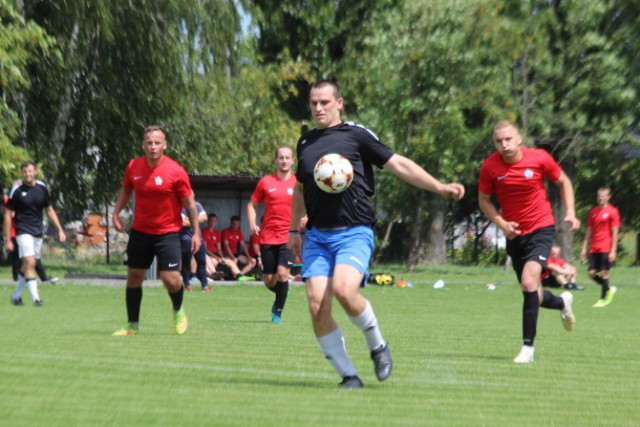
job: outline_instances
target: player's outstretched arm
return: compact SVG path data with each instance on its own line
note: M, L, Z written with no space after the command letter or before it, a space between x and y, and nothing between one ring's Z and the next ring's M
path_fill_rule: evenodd
M133 190L122 188L121 189L117 199L112 215L112 222L115 229L119 232L124 232L124 225L120 216L121 212L131 199Z
M418 188L433 192L439 194L444 197L451 198L455 200L460 200L464 195L465 190L463 185L458 183L450 183L446 184L439 181L412 160L404 156L398 154L394 154L383 167L404 181Z
M562 172L559 179L554 183L559 187L564 205L565 209L565 216L564 221L569 223L570 231L574 231L578 229L580 225L580 222L577 218L575 212L575 199L573 187L570 178L563 172Z

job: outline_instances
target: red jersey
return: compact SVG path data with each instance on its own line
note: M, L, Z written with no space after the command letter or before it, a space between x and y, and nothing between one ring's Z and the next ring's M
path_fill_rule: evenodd
M7 205L9 200L9 196L5 196L4 199L4 214L6 215L10 214L8 212L9 210ZM16 237L16 233L14 224L12 219L11 223L10 232L10 238L12 239Z
M132 228L143 233L155 235L177 232L182 228L182 214L183 204L182 199L188 197L192 194L189 178L183 167L171 158L164 156L158 165L152 168L148 164L145 156L130 161L125 171L123 183L123 188L135 191L134 216Z
M248 249L249 253L249 256L255 258L260 256L260 253L256 253L253 246L257 244L259 247L261 243L261 239L260 236L255 235L251 235Z
M264 218L261 227L260 235L262 244L283 244L287 243L289 237L288 233L290 225L293 190L297 180L293 173L290 178L286 180L280 180L276 173L263 177L258 183L251 197L252 201L257 204L264 202L265 208Z
M608 204L604 207L596 206L590 210L586 225L591 228L591 244L589 253L607 253L611 252L612 244L612 229L620 227L621 224L619 211L612 204Z
M223 254L218 254L217 244L221 244L222 240L220 231L216 229L211 230L208 226L202 230L202 236L204 241L206 245L207 250L214 254L221 255Z
M547 262L547 267L541 274L540 279L543 280L547 278L551 273L551 271L548 267L552 265L556 265L560 267L564 266L567 262L565 260L559 257L554 257L553 255L549 255Z
M234 255L238 255L238 246L240 241L244 241L244 237L242 231L239 229L235 231L230 228L228 228L222 231L222 241L228 241L230 250Z
M551 205L546 196L545 177L554 182L560 178L562 170L555 160L544 150L525 147L521 147L523 155L521 160L513 164L506 163L497 151L488 157L484 162L480 172L479 189L481 193L489 195L495 193L502 210L501 216L507 221L518 222L522 236L543 227L555 224Z

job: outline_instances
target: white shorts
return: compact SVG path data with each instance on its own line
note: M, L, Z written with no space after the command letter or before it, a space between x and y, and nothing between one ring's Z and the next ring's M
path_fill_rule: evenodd
M16 236L16 241L18 245L18 254L21 259L25 257L35 256L37 260L41 258L41 251L43 240L41 237L35 237L29 234L21 234Z

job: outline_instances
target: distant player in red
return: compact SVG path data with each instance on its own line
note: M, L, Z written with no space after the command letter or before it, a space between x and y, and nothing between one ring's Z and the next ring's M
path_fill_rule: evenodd
M589 268L588 273L591 278L602 287L601 292L601 298L592 306L597 308L606 306L611 303L617 290L615 286L609 286L609 271L617 256L617 245L619 228L621 224L619 211L609 202L611 195L609 187L603 187L597 190L597 201L598 205L590 210L586 224L587 228L581 252L581 257L584 262L587 258L587 248L589 248Z
M539 307L562 310L561 320L566 330L571 331L575 325L575 317L572 312L572 294L564 291L559 298L542 287L540 277L542 271L546 266L554 238L554 220L551 205L546 196L545 177L555 183L560 189L565 209L565 219L572 231L578 228L580 223L575 215L573 187L570 180L555 161L546 151L521 146L522 138L516 126L509 121L499 121L494 128L493 140L496 151L486 159L481 168L479 184L479 205L484 214L502 230L507 239L507 249L523 293L523 345L520 352L514 359L514 363L531 363L534 359L534 345ZM500 213L491 200L492 193L496 196L502 209Z
M248 255L249 251L243 234L241 230L241 221L239 216L232 216L230 226L222 231L222 248L225 259L231 260L241 269L239 275L235 278L239 281L255 280L255 278L246 275L253 270L256 264L256 260Z
M294 160L293 148L288 147L281 147L276 150L274 162L277 168L276 173L265 176L258 183L247 206L247 215L252 235L260 239L260 255L257 262L262 263L264 285L271 291L275 293L275 300L271 309L272 323L280 323L288 292L290 271L294 257L287 247L291 217L291 210L293 191L297 180L292 171ZM257 208L262 202L265 207L265 211L261 227L257 223Z
M182 210L184 206L193 229L191 244L193 254L199 250L201 243L197 211L194 196L187 173L179 164L164 154L167 147L166 133L161 126L149 126L144 131L142 145L145 155L131 160L125 171L123 184L112 215L114 227L118 232L123 232L125 228L120 214L135 192L134 216L126 252L128 269L126 292L126 304L129 324L112 335L117 336L137 335L139 327L139 316L142 297L142 285L147 271L156 256L161 279L171 299L174 312L174 328L179 335L184 334L188 326L188 320L182 306L184 290L180 275L181 247L179 232L182 227Z

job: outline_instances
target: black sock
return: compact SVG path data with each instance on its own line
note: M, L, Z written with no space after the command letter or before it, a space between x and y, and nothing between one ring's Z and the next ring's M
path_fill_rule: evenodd
M177 292L173 293L169 293L173 306L174 311L178 311L181 309L183 300L184 291L184 287L180 286L179 290Z
M282 282L276 282L275 291L276 295L275 304L275 310L277 314L281 316L283 310L285 305L288 293L289 285L288 281Z
M134 288L126 287L126 303L128 318L129 323L139 323L139 318L142 296L142 287Z
M593 280L600 285L603 285L604 283L604 279L600 276L596 274L594 277L592 277Z
M602 281L601 286L602 284L601 294L601 298L604 299L605 299L606 296L610 289L609 285L609 281L607 277L607 279L601 278Z
M543 300L541 304L540 303L541 307L560 310L564 309L564 300L560 297L553 294L547 290L543 290Z
M529 346L533 346L536 333L537 321L539 309L539 299L537 291L532 292L523 292L524 301L523 304L523 317L522 321L523 335L523 344Z
M266 288L270 291L274 293L277 293L276 288L277 288L277 283L272 287L270 287L266 286Z

